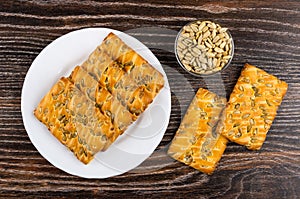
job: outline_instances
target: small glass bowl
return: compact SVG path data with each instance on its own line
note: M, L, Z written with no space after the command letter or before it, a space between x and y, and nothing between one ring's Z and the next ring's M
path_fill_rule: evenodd
M183 69L189 73L197 77L205 75L211 75L220 72L229 66L232 60L234 53L234 43L231 35L227 28L222 28L218 23L211 21L203 21L197 20L188 23L182 27L177 36L175 42L175 55L178 62ZM212 53L217 56L221 56L220 59L218 57L208 57L207 54L208 49L211 49ZM224 64L217 67L216 65L221 62L222 58L227 58ZM187 30L190 30L192 26L199 28L197 33L195 28L192 30L192 34ZM230 50L226 51L223 42L227 45ZM216 35L221 36L226 36L219 39L215 39ZM190 61L183 60L188 57ZM221 52L220 49L225 50L225 52ZM205 23L204 27L200 24ZM183 47L182 44L187 48L179 48ZM211 34L207 37L204 37L208 34ZM219 43L221 42L218 40L222 40L221 45ZM214 30L214 26L216 26L215 32ZM190 34L189 38L186 34ZM199 50L192 50L196 48ZM210 45L212 48L207 47ZM198 31L201 27L201 31ZM210 40L206 39L204 38L209 38ZM204 45L205 49L202 49ZM198 53L200 49L201 53ZM212 58L212 61L208 59ZM187 62L191 62L188 65ZM206 33L208 31L211 33ZM219 49L216 49L217 46ZM214 51L218 50L219 52ZM223 38L225 38L224 42ZM183 43L183 39L185 42ZM196 60L195 62L192 60ZM220 61L219 63L218 58ZM207 63L211 62L210 64ZM181 42L181 44L178 43ZM193 63L193 65L190 64Z

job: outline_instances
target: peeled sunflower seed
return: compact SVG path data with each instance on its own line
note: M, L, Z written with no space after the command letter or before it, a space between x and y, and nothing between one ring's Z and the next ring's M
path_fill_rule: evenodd
M205 75L213 72L218 71L224 67L230 60L233 46L232 43L232 39L228 33L226 28L221 27L220 25L210 21L197 21L187 25L183 27L182 31L179 36L180 36L177 41L177 49L178 57L182 60L187 60L187 62L181 62L184 67L188 67L192 71L198 73L200 71L197 67L205 68ZM204 57L201 56L204 55ZM204 63L204 65L201 64Z

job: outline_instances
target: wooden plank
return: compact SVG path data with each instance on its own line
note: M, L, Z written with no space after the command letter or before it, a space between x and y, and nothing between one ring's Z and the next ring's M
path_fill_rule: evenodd
M8 1L0 0L0 198L19 196L23 198L41 197L45 198L62 197L121 197L139 198L143 197L168 198L185 197L214 198L300 198L300 125L300 1L257 1L196 1L178 0L173 2L148 0L143 1L133 0L103 2L89 1ZM168 76L172 95L172 108L169 126L161 143L154 153L139 167L123 175L101 180L91 180L72 176L54 167L42 157L31 143L23 126L21 111L21 91L24 79L31 64L40 51L56 38L71 31L87 27L106 27L128 32L135 28L152 27L164 28L174 31L174 35L157 32L136 32L131 34L149 46L162 64ZM212 19L229 28L235 41L235 53L231 66L222 72L222 77L228 98L236 82L244 63L248 62L261 68L285 81L289 84L289 89L261 150L253 152L233 143L229 143L216 171L212 176L208 176L171 159L166 154L166 150L178 127L186 109L198 88L214 88L216 93L222 89L212 83L217 76L212 76L210 81L188 75L178 64L173 53L173 42L177 32L185 23L199 18Z

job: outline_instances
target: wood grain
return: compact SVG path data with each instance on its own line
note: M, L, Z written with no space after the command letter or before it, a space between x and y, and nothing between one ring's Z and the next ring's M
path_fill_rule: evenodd
M300 198L300 53L300 1L205 1L161 1L145 0L140 2L135 0L113 2L91 1L28 1L8 1L0 0L0 198L15 197L29 198L38 197L61 198L86 197L164 198ZM172 108L169 126L158 148L144 163L135 169L122 175L102 180L85 179L70 175L54 167L41 156L30 141L24 128L21 113L21 90L27 72L32 62L42 49L55 39L68 32L87 27L107 27L127 32L145 43L153 52L161 62L168 76L172 95ZM229 28L235 41L235 55L230 67L223 71L221 76L225 86L225 96L229 96L245 62L256 65L288 82L289 88L275 120L269 132L265 143L260 151L250 151L233 143L229 144L214 175L208 176L171 159L166 154L166 150L176 131L183 115L195 91L200 87L211 88L218 93L222 93L222 87L216 86L215 82L220 81L220 77L197 78L187 74L180 68L172 51L176 33L185 23L197 19L212 19ZM152 31L153 27L171 31Z

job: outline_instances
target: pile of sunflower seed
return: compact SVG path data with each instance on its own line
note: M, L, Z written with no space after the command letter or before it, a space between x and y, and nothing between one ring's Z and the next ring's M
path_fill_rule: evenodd
M228 33L226 28L222 28L220 25L210 21L195 21L183 27L182 31L179 34L176 48L178 57L181 62L187 70L199 74L210 74L221 70L228 62L231 58L233 51L233 43L232 39Z

